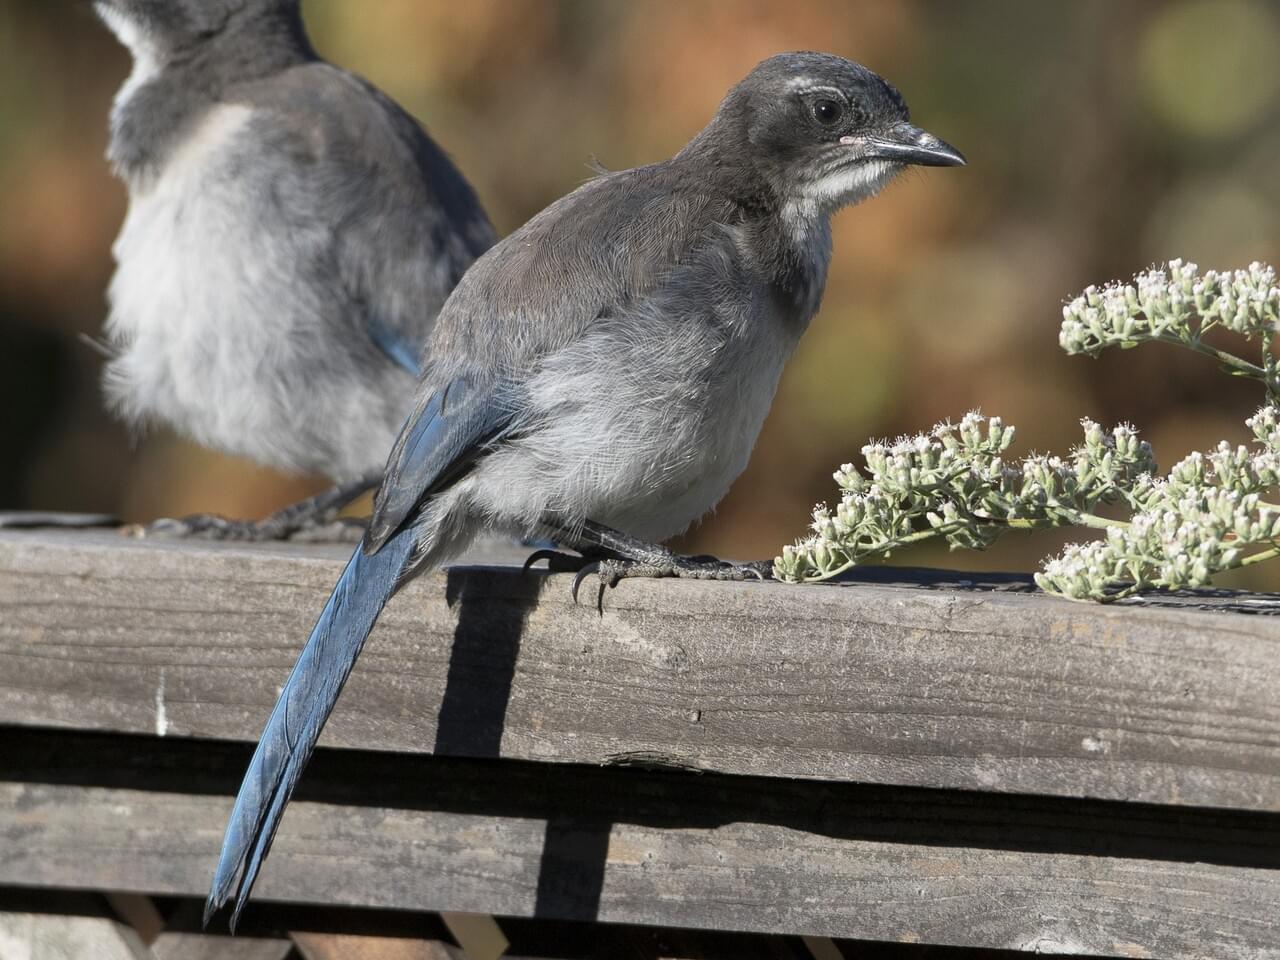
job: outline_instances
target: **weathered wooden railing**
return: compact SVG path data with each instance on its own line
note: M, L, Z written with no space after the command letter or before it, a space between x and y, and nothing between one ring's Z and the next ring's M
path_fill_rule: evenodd
M282 826L256 892L262 902L434 911L1131 957L1280 958L1280 619L1280 601L1266 596L1206 595L1145 605L1079 606L1032 593L1020 579L881 570L833 587L628 581L606 595L604 615L570 601L567 576L521 575L517 567L458 567L414 581L391 603L364 652ZM13 889L103 891L202 897L248 752L335 577L347 548L136 542L110 533L0 532L0 884Z

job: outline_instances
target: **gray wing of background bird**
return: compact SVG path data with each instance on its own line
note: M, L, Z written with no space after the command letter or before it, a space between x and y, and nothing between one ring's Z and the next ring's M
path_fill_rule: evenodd
M307 305L317 317L347 339L356 353L375 347L403 369L418 355L439 309L472 262L494 242L494 232L471 187L442 150L402 108L362 79L322 61L292 67L265 83L244 83L229 91L229 99L241 99L253 108L254 159L267 158L265 169L240 171L258 186L265 223L295 250L297 265L329 299Z

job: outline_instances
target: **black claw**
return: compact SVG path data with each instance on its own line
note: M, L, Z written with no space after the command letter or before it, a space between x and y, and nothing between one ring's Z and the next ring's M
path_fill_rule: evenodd
M587 558L564 553L554 549L543 548L535 551L525 562L521 572L528 572L531 567L540 560L546 560L548 564L547 570L552 573L579 572L587 562Z
M522 575L527 574L533 566L533 565L542 560L547 560L549 569L554 562L553 558L561 556L557 551L549 549L539 549L534 552L525 560L521 571Z
M582 582L590 575L599 571L600 563L598 561L586 563L575 575L571 590L572 599L575 605L579 605L579 592Z
M579 604L579 593L582 583L591 575L596 575L598 579L597 605L597 612L602 618L603 614L603 598L607 589L615 586L621 576L611 571L607 572L601 561L588 561L582 566L575 575L571 590L572 598L575 605Z

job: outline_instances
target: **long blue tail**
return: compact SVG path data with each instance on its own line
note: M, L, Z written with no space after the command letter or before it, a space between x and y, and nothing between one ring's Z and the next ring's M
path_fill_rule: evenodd
M234 895L235 903L230 923L232 931L251 891L287 803L346 680L383 607L396 590L413 551L415 538L412 524L388 540L378 552L368 556L358 546L337 583L289 677L270 716L247 771L225 832L220 858L204 911L204 924Z

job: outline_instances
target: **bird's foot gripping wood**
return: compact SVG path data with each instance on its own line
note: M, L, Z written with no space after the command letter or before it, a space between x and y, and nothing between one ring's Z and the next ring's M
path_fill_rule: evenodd
M708 556L689 557L671 554L668 560L603 559L586 562L578 571L573 583L572 592L575 604L579 601L579 590L583 582L594 573L598 581L597 608L602 614L604 594L624 579L677 577L687 579L730 581L763 580L772 578L773 562L769 560L742 563L722 560Z
M175 519L163 518L146 525L129 528L129 532L140 537L256 542L291 540L295 541L356 543L363 537L367 523L363 520L338 516L338 512L380 482L380 476L367 476L324 491L314 496L290 505L258 521L228 519L214 514L197 514Z
M307 518L288 524L276 523L274 515L259 521L229 519L215 514L195 514L179 518L161 518L149 524L127 528L130 534L141 538L174 539L196 539L247 542L293 541L355 543L362 539L365 529L365 521L355 518L321 517Z
M551 572L577 572L572 587L573 602L578 603L581 584L594 574L598 581L597 608L602 614L604 593L624 579L677 577L687 579L738 581L771 579L773 568L772 560L741 563L721 560L712 556L684 556L676 554L659 545L645 542L599 524L588 522L577 529L548 524L555 531L557 542L573 543L583 556L576 556L549 549L538 550L529 557L524 566L526 571L535 563L545 560Z

